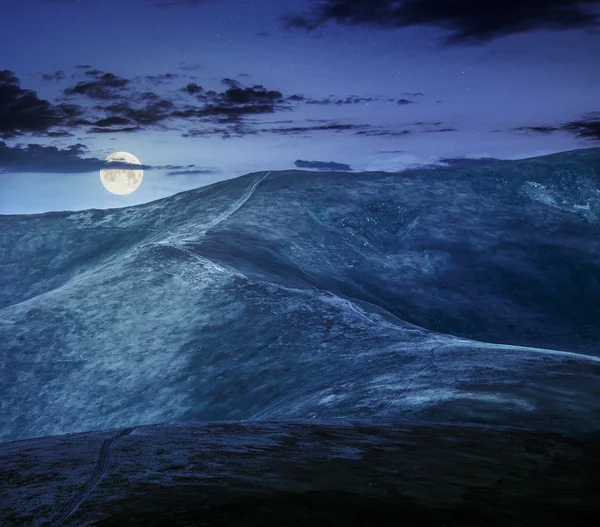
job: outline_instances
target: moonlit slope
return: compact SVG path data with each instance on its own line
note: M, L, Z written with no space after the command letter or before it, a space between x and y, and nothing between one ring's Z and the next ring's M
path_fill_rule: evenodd
M196 420L362 417L491 423L559 431L598 431L600 407L600 149L589 149L539 158L466 168L387 173L258 172L136 207L23 216L0 216L0 437L2 441L117 427Z

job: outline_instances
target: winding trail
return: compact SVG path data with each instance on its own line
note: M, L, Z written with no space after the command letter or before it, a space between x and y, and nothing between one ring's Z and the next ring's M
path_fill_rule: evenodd
M177 234L157 244L176 246L183 243L190 242L197 242L199 238L203 237L209 231L227 219L242 207L252 196L259 185L272 171L268 171L261 176L257 177L254 181L232 205L212 219L204 228L194 233L194 238L190 238L183 234Z
M181 250L190 254L185 248L185 244L189 242L196 242L210 230L227 219L244 205L252 196L259 185L272 171L268 171L257 178L232 205L212 219L203 229L194 232L194 237L190 238L189 233L179 233L171 234L165 239L148 243L142 243L134 248L132 256L136 257L141 249L151 246L171 246ZM203 257L202 262L204 265L210 263L215 267L220 267ZM197 255L193 256L198 259Z
M98 483L107 473L110 463L110 457L112 444L117 440L131 433L136 428L127 428L122 430L117 434L104 440L101 446L97 462L93 473L91 477L81 490L66 504L58 515L47 527L59 527L74 513L81 504L90 494Z
M258 185L273 171L269 171L258 177L254 182L234 204L225 211L215 217L202 232L202 236L204 234L217 225L228 218L246 203L254 193Z
M215 217L205 228L196 234L197 237L203 237L210 230L227 219L244 205L252 196L258 186L272 171L267 171L266 173L258 177L248 189L230 207L220 214ZM197 239L184 238L180 235L172 238L165 242L161 242L157 245L169 245L185 253L195 259L208 268L213 271L224 272L225 269L207 258L192 251L186 246L186 242L192 241L197 242Z

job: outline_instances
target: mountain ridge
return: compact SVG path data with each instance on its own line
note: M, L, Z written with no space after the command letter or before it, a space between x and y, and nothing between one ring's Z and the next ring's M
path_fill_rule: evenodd
M115 209L0 216L0 401L0 439L7 440L75 431L186 420L357 417L440 419L519 425L527 422L556 431L594 429L592 416L598 411L597 391L600 296L600 149L589 149L523 160L456 168L414 170L398 173L320 173L312 171L256 172L138 206Z

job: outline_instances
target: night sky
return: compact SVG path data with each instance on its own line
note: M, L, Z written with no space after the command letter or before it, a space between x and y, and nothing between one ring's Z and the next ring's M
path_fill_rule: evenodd
M282 2L267 0L2 0L0 11L0 214L128 206L254 171L292 169L395 171L423 165L466 163L465 158L516 159L600 145L600 1L544 0L339 0ZM99 171L107 154L124 150L137 156L144 166L144 180L139 190L127 196L112 195L100 184Z

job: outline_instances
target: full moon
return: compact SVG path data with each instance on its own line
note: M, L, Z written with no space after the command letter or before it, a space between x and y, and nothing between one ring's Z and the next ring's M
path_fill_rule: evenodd
M107 190L114 194L121 195L126 195L132 193L140 186L143 176L143 170L137 169L118 168L116 169L102 169L100 172L100 178L103 185ZM131 154L126 152L116 152L109 155L105 161L142 165L138 158Z

